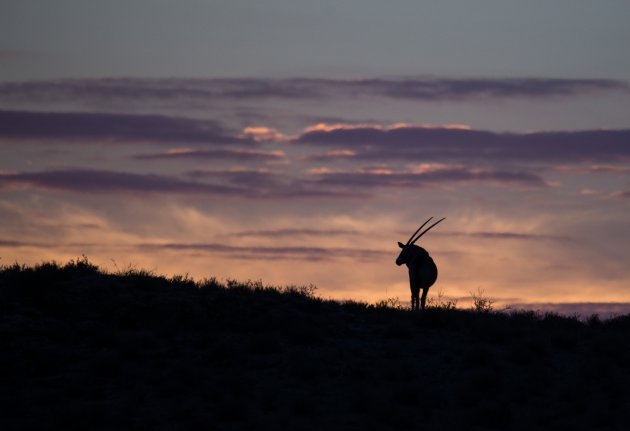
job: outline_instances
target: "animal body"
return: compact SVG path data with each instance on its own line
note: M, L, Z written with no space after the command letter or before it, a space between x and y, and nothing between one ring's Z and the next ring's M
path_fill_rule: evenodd
M443 218L434 223L416 237L416 234L434 217L431 217L422 225L414 233L405 244L398 242L401 251L395 263L399 266L404 264L408 267L411 295L411 306L412 310L425 309L426 298L429 288L434 284L437 279L438 271L435 263L427 251L423 248L415 245L415 242L432 228L445 219ZM422 295L420 298L420 290L422 290Z

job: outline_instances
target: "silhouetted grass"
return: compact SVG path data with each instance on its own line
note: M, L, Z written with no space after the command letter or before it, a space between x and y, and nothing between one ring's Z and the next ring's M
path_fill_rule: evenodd
M315 286L272 287L257 281L222 283L213 278L196 281L187 276L165 277L131 267L107 274L84 258L64 264L46 263L32 267L17 265L0 268L0 429L396 429L627 429L630 417L630 344L630 315L603 321L529 312L498 313L484 309L479 312L434 307L419 313L403 310L395 300L373 305L354 301L336 302L315 297Z

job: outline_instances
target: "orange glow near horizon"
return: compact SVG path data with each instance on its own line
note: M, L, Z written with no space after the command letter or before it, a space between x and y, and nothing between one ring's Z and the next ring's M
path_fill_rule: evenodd
M278 219L267 226L272 235L259 236L256 232L238 234L239 224L207 216L192 208L166 207L165 223L160 236L148 241L141 234L121 231L106 220L94 214L71 214L70 208L65 222L77 226L57 244L36 244L19 247L0 245L0 255L5 265L15 262L34 264L52 260L64 262L85 254L91 261L110 271L131 267L150 270L165 275L188 274L198 280L214 276L220 279L259 280L272 285L315 284L321 297L342 300L350 299L371 302L397 297L403 303L407 303L409 294L407 268L395 266L394 260L398 252L396 241L405 239L395 220L390 218L356 220L346 217L335 217L319 222L318 229L341 233L311 237L312 220L304 220L298 224L290 224L297 232L287 236L273 235L273 231L287 225L287 220ZM481 226L496 232L512 232L515 226L500 219L451 217L448 224L423 238L420 245L428 249L438 265L440 274L436 285L430 289L430 297L440 292L448 298L459 298L459 306L467 307L469 294L481 289L501 307L511 303L630 302L630 295L625 291L628 279L593 282L593 277L576 267L569 267L570 256L559 259L560 250L574 246L552 241L543 245L524 239L477 238L463 233L454 233L452 227L468 225L472 234ZM372 250L374 254L366 260L344 255L313 259L300 255L257 255L257 249L271 250L275 253L278 248L311 247L327 250L358 250ZM159 247L171 243L198 244L221 244L235 248L226 251L198 248L176 250ZM522 233L539 231L538 223L532 220L529 225L519 225ZM51 229L61 225L63 220L48 219ZM530 254L533 246L537 254Z
M373 303L389 298L397 298L403 305L409 302L408 274L405 267L396 267L394 262L396 250L392 248L392 258L363 264L346 259L336 261L316 262L276 259L270 264L269 260L247 260L244 270L243 261L209 256L193 252L177 253L170 251L157 254L130 250L121 251L126 247L118 247L117 255L110 251L82 249L88 258L102 269L112 272L129 268L150 270L157 275L169 276L187 274L199 281L215 276L220 282L230 279L243 280L261 280L264 284L277 286L313 284L317 286L317 295L325 299L362 301ZM521 282L510 285L470 278L471 269L467 268L463 271L459 265L455 265L438 252L432 253L440 269L440 275L436 284L430 289L429 298L442 294L446 299L456 299L458 308L469 308L471 304L470 296L481 290L484 296L492 299L496 310L512 304L530 304L536 309L536 304L571 303L617 303L622 304L630 302L630 297L622 293L625 286L624 282L611 282L594 286L587 283L560 281L547 282L530 288L529 295L522 295L524 290ZM15 262L31 265L49 261L64 263L81 256L81 247L68 246L77 251L47 252L37 248L25 248L10 262L5 261L4 266ZM3 245L0 249L3 256L7 256L6 249ZM459 274L452 272L459 270Z

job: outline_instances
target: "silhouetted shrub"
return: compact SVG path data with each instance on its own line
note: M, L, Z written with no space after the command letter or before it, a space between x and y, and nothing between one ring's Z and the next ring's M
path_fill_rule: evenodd
M309 298L314 299L317 288L314 284L309 284L307 285L290 285L283 288L279 289L282 293L295 294Z
M477 312L486 313L493 311L493 305L494 301L490 298L486 296L483 289L479 288L476 293L470 292L471 298L472 296L473 304L472 309Z
M377 308L386 308L400 310L404 308L400 301L398 297L394 297L392 298L387 298L383 300L378 301L373 305Z
M429 296L427 300L426 306L429 308L435 308L448 310L452 310L456 308L457 304L457 300L453 298L447 298L442 289L438 289L437 294Z

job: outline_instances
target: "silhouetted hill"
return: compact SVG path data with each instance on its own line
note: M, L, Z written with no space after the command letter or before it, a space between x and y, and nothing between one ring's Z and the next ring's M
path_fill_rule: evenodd
M316 429L422 429L426 430L511 429L624 429L630 427L630 330L630 315L602 322L594 318L584 323L574 318L528 313L481 313L457 310L431 309L418 313L352 302L341 303L314 298L311 287L267 288L256 282L219 284L215 279L196 282L185 277L164 278L133 269L109 275L82 259L63 266L44 264L34 267L11 266L0 269L0 317L1 429L202 429Z

